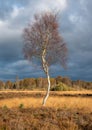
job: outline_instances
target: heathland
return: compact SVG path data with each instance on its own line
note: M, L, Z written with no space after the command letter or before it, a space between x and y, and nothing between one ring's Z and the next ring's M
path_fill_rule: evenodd
M45 106L42 106L42 101L45 94L45 92L43 91L34 91L8 90L0 91L0 130L92 130L92 92L91 90L73 91L51 91L50 93L50 97L49 97Z
M66 77L62 77L60 76L56 78L51 78L51 88L50 95L47 101L45 106L42 106L43 96L44 98L47 88L47 79L45 78L28 78L21 80L20 81L17 76L15 82L7 81L6 82L0 81L0 130L92 130L92 82L87 82L79 80L75 81L73 81Z

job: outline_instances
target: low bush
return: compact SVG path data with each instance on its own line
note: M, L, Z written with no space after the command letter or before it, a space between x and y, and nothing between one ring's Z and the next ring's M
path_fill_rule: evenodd
M5 109L8 109L7 105L5 105L1 108Z
M72 88L68 86L61 82L62 83L57 84L56 86L51 89L51 91L69 91L74 90Z
M19 106L20 109L24 108L24 104L21 103Z

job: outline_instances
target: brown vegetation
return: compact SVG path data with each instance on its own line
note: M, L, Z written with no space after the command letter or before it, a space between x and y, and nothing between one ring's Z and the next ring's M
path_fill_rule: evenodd
M19 97L17 98L29 97L40 98L44 96L45 92L43 91L20 91L12 90L14 91L10 90L12 91L9 90L7 91L0 91L0 100L5 99L14 98ZM51 90L50 95L52 97L65 97L63 96L70 97L92 97L92 91L87 90L89 91L68 91L56 92L52 92Z
M0 111L0 126L1 130L92 130L92 113L85 113L81 110L77 110L61 109L60 108L56 110L57 109L51 108L45 108L41 107L43 108L31 108L23 109L25 108L19 109L9 109L1 108Z
M44 92L38 91L1 91L0 94L0 130L92 130L92 106L92 91L79 91L55 92L51 92L50 96L47 102L46 106L43 107L41 104L43 95L46 93Z

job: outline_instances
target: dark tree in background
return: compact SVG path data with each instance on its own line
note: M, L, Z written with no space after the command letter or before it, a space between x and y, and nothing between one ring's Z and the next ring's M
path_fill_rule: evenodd
M25 58L29 59L27 60L32 60L33 58L38 59L40 58L41 64L44 71L47 77L48 83L48 88L46 94L46 95L43 100L43 104L44 106L49 95L51 83L50 82L49 70L49 66L55 63L59 63L64 67L66 66L67 52L67 48L59 31L59 27L57 15L51 12L44 12L46 13L37 14L34 16L34 20L24 29L24 41L25 39L24 49L23 47Z

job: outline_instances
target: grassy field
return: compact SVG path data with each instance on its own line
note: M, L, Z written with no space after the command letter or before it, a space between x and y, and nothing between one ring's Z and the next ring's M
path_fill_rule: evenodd
M51 92L46 104L46 106L42 106L42 101L45 94L45 92L41 91L0 91L0 130L92 130L92 91L75 91L55 92Z

